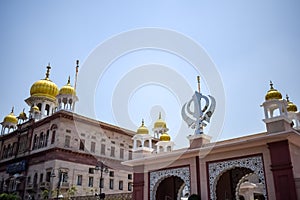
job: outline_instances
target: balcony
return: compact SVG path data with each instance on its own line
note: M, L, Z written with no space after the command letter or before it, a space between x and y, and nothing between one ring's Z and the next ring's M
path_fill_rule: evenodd
M61 186L60 186L62 189L67 188L69 188L69 184L70 186L69 182L61 182Z
M43 182L39 183L39 188L41 189L45 189L49 190L50 188L50 182Z
M26 190L33 190L33 184L27 184L26 186Z

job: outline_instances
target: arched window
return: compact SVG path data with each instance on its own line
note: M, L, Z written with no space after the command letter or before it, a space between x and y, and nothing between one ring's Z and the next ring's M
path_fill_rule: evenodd
M37 173L34 174L33 184L36 188L37 185L37 181L38 177Z
M48 116L50 115L50 108L49 104L46 104L45 111L45 115Z
M37 135L35 135L33 141L33 145L32 150L36 149L37 143Z
M45 145L44 146L46 147L48 143L49 136L49 132L51 131L47 130L46 136L44 142Z
M41 112L42 106L42 104L40 103L38 103L37 106Z
M42 131L40 134L39 140L39 144L38 148L42 148L44 145L44 135Z

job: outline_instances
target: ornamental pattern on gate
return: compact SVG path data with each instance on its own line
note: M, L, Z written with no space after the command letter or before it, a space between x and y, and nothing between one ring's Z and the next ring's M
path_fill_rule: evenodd
M186 188L187 186L188 191L190 191L190 171L189 167L181 167L179 168L175 168L150 172L150 200L155 200L156 198L156 191L158 187L160 182L166 178L170 177L171 176L175 176L180 178L184 181Z
M211 200L215 200L216 198L216 187L218 180L224 172L225 172L236 167L241 167L250 169L258 176L261 181L263 185L263 195L264 195L266 200L267 200L266 188L264 171L263 160L261 155L257 155L259 156L250 156L245 158L228 160L224 161L217 162L213 162L208 164L209 182L210 198Z

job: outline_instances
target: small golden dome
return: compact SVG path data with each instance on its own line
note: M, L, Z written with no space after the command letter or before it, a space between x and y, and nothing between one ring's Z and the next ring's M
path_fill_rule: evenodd
M47 66L47 70L45 79L44 79L37 81L31 86L30 93L31 96L42 97L47 97L53 100L55 100L57 95L59 91L57 85L50 80L49 77L51 67L49 66Z
M166 122L165 121L161 119L161 111L159 114L159 118L158 119L154 124L154 128L166 128Z
M59 90L59 94L66 95L71 95L76 96L76 92L74 88L74 87L71 86L70 81L70 76L69 76L67 84L64 86Z
M27 116L25 112L23 111L26 109L22 109L24 110L19 114L18 118L24 120L28 119L27 118Z
M142 120L142 125L138 128L137 133L138 134L148 134L149 132L148 128L145 126L144 125L144 120Z
M40 112L39 107L35 105L35 106L32 107L32 112Z
M163 133L160 137L160 141L170 141L171 139L171 138L167 133Z
M286 95L287 103L288 103L287 107L287 111L290 112L297 112L297 107L294 103L293 105L293 102L289 101L289 99L288 95Z
M11 112L11 113L4 117L4 118L3 122L17 124L18 123L18 119L17 118L14 114L13 112L13 108Z
M271 80L270 83L270 89L267 93L265 97L265 100L280 99L282 99L282 97L281 93L277 90L273 88L273 84Z

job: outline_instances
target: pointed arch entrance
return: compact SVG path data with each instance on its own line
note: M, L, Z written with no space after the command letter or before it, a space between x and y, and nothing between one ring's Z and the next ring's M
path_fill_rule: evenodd
M181 167L179 168L175 168L150 172L150 199L152 200L167 199L172 199L176 200L176 199L180 198L182 192L184 189L186 193L190 193L190 171L189 167Z
M221 199L217 193L223 189L218 189L222 183L222 182L226 182L222 179L229 179L231 175L229 174L231 173L235 176L237 181L234 185L230 186L233 190L232 191L236 190L236 188L240 179L247 174L252 173L256 174L259 178L262 185L262 192L265 200L267 200L267 195L265 179L264 170L263 160L262 155L255 155L237 159L233 159L221 161L214 161L207 164L208 165L209 187L210 199L212 200ZM230 192L230 196L234 192Z

